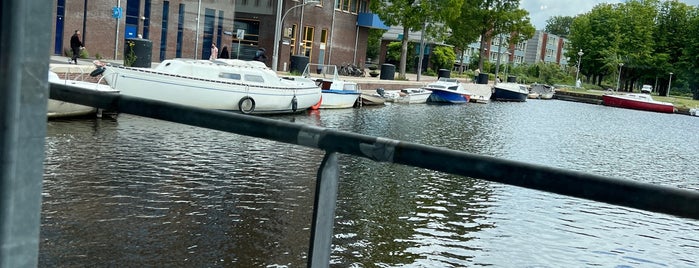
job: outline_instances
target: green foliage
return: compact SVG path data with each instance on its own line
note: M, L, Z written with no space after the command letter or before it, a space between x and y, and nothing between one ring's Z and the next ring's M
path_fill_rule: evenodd
M554 16L549 18L546 22L547 24L544 30L548 33L554 34L563 37L567 37L570 33L570 28L574 18L570 16Z
M452 47L438 46L433 49L430 59L432 64L435 69L451 69L456 59L456 55Z
M367 44L366 58L371 58L373 62L374 61L378 59L380 51L381 41L382 36L385 31L386 30L376 29L369 29Z
M124 56L124 66L133 66L133 64L136 61L137 57L134 51L135 42L128 40L126 43L128 50Z
M100 55L102 54L96 53L95 53L95 59L100 60L104 58Z

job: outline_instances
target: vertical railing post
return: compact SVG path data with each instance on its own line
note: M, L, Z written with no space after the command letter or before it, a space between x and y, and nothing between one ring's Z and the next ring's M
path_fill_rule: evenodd
M48 93L48 67L51 31L51 13L54 1L2 0L0 4L0 68L0 268L11 267L38 267L42 184Z
M337 160L337 152L327 152L319 168L316 186L315 197L309 251L308 267L316 268L329 266L334 220L337 198L339 178L339 172Z

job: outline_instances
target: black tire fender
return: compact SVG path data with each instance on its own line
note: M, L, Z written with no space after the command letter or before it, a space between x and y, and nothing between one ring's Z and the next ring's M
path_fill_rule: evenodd
M253 112L254 112L255 106L255 100L248 96L241 98L238 104L239 111L244 114L249 114Z
M89 74L91 77L95 77L101 75L105 70L105 68L103 67L98 67Z
M298 108L298 101L296 96L293 96L292 101L291 99L292 112L296 112Z

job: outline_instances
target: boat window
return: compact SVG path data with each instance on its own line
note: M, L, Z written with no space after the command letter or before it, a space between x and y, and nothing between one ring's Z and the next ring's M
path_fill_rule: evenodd
M355 84L346 84L343 86L343 90L356 91L357 89Z
M220 73L219 76L221 78L232 79L237 80L241 80L241 76L240 74L232 73Z
M254 82L258 82L263 83L264 81L263 77L258 75L254 75L246 74L245 76L245 80L247 81Z

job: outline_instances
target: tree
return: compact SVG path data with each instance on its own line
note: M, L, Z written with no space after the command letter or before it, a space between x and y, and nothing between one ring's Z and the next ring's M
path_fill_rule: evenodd
M404 78L405 76L409 38L409 32L421 30L424 28L428 29L428 34L445 33L443 23L448 20L459 15L463 0L376 0L370 2L370 8L388 25L399 25L403 27L403 34L400 63L399 64L399 75Z
M695 100L699 100L699 35L693 34L688 36L682 53L680 66L683 67L683 72L687 78L689 86ZM695 8L687 12L688 19L687 30L691 33L695 33L699 32L699 10Z
M575 17L569 16L554 16L549 18L546 22L547 24L545 28L545 32L553 34L562 37L568 37L570 33L570 28Z
M456 58L453 48L445 46L436 46L432 53L432 57L430 57L432 64L435 70L444 69L451 69Z
M519 0L466 0L465 4L475 7L469 15L471 24L464 23L463 27L472 27L479 32L481 39L478 69L483 70L483 65L484 59L487 59L486 52L486 44L490 41L492 37L502 34L516 33L517 38L511 39L510 43L516 43L515 40L520 40L521 38L528 39L532 37L535 30L528 17L528 11L519 8Z

